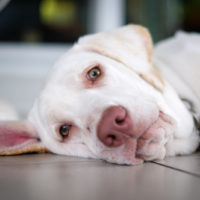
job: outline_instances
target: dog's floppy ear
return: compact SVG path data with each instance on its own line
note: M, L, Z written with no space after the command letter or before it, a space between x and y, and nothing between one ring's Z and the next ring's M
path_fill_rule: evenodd
M30 122L26 121L4 121L0 122L0 155L13 155L31 152L44 152L48 151L43 145L40 140L37 133L34 128L34 127Z
M128 25L121 28L108 32L99 33L92 35L86 36L79 39L78 43L74 46L74 50L84 50L96 52L103 55L111 58L121 63L138 73L141 77L152 85L159 90L162 91L164 86L164 82L160 76L155 70L152 65L152 52L153 50L151 37L147 29L141 26L135 25Z

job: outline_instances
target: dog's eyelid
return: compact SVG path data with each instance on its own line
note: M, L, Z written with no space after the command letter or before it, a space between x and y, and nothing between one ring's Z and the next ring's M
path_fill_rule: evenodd
M99 69L103 74L104 69L103 65L100 63L93 63L91 64L90 64L84 69L83 74L85 74L85 75L90 71L95 68Z
M84 70L82 76L84 83L85 87L87 88L91 88L95 86L100 86L99 83L101 82L99 82L104 76L104 67L99 63L94 63L92 64Z
M70 141L73 137L80 133L80 127L78 125L71 121L63 121L65 120L55 123L53 127L54 127L54 131L57 137L59 142L61 142L61 143Z
M92 68L92 69L88 71L86 76L88 80L92 81L96 81L101 75L101 69L100 71L99 67L96 67Z
M60 126L59 130L59 134L64 138L68 137L70 133L71 125L65 124L64 124Z
M66 133L66 138L67 138L69 134L71 130L74 126L71 122L60 122L55 124L53 125L55 126L53 126L56 133L59 137L60 139L60 137L64 138L64 132L63 134L60 132L63 132L65 128L67 130L68 128L68 135Z
M102 70L102 64L98 63L93 63L95 64L89 65L91 66L87 68L87 71L89 71L94 68L100 68L98 69Z

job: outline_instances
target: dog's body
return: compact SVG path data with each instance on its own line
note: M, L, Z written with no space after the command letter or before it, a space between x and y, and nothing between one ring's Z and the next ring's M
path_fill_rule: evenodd
M32 151L42 151L46 148L50 151L59 154L96 158L119 164L137 164L145 160L162 159L166 156L193 153L197 147L199 142L198 132L195 126L193 116L181 100L181 97L188 102L193 102L190 108L195 113L200 113L200 104L198 100L199 94L195 95L191 90L181 79L177 78L175 91L167 81L173 84L176 76L172 71L166 62L162 57L165 51L159 51L159 45L156 50L156 57L152 65L152 42L147 30L139 26L130 25L114 31L92 35L81 38L77 44L58 61L48 77L47 82L41 94L36 100L26 122L2 122L0 126L0 151L2 155L7 155ZM154 64L158 69L161 75L155 70Z
M154 52L154 63L157 69L162 76L171 84L178 94L183 100L185 99L189 101L193 104L193 108L196 113L200 113L200 88L199 90L200 85L200 81L199 77L200 75L199 71L200 57L199 59L200 54L200 50L199 46L200 42L200 38L199 34L191 33L178 32L174 37L161 42L155 47Z

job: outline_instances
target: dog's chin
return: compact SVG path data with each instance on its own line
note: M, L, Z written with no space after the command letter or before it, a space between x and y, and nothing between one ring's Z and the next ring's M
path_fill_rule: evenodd
M143 163L144 161L148 161L157 159L161 159L165 158L166 150L165 146L170 137L171 136L172 136L175 129L175 124L173 119L167 115L162 112L160 112L157 120L151 124L151 126L146 130L145 130L143 134L137 138L131 137L127 138L125 142L122 146L118 147L111 148L107 148L102 151L101 152L101 157L102 159L112 163L130 165L137 165Z

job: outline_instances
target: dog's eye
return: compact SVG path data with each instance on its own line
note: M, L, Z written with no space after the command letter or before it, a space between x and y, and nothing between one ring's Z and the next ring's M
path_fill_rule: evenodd
M88 71L87 76L88 79L93 81L96 80L101 74L101 70L97 67L96 67L92 68L92 69Z
M69 130L70 132L71 125L67 125L65 124L61 126L59 130L60 135L64 138L68 136L69 134Z

